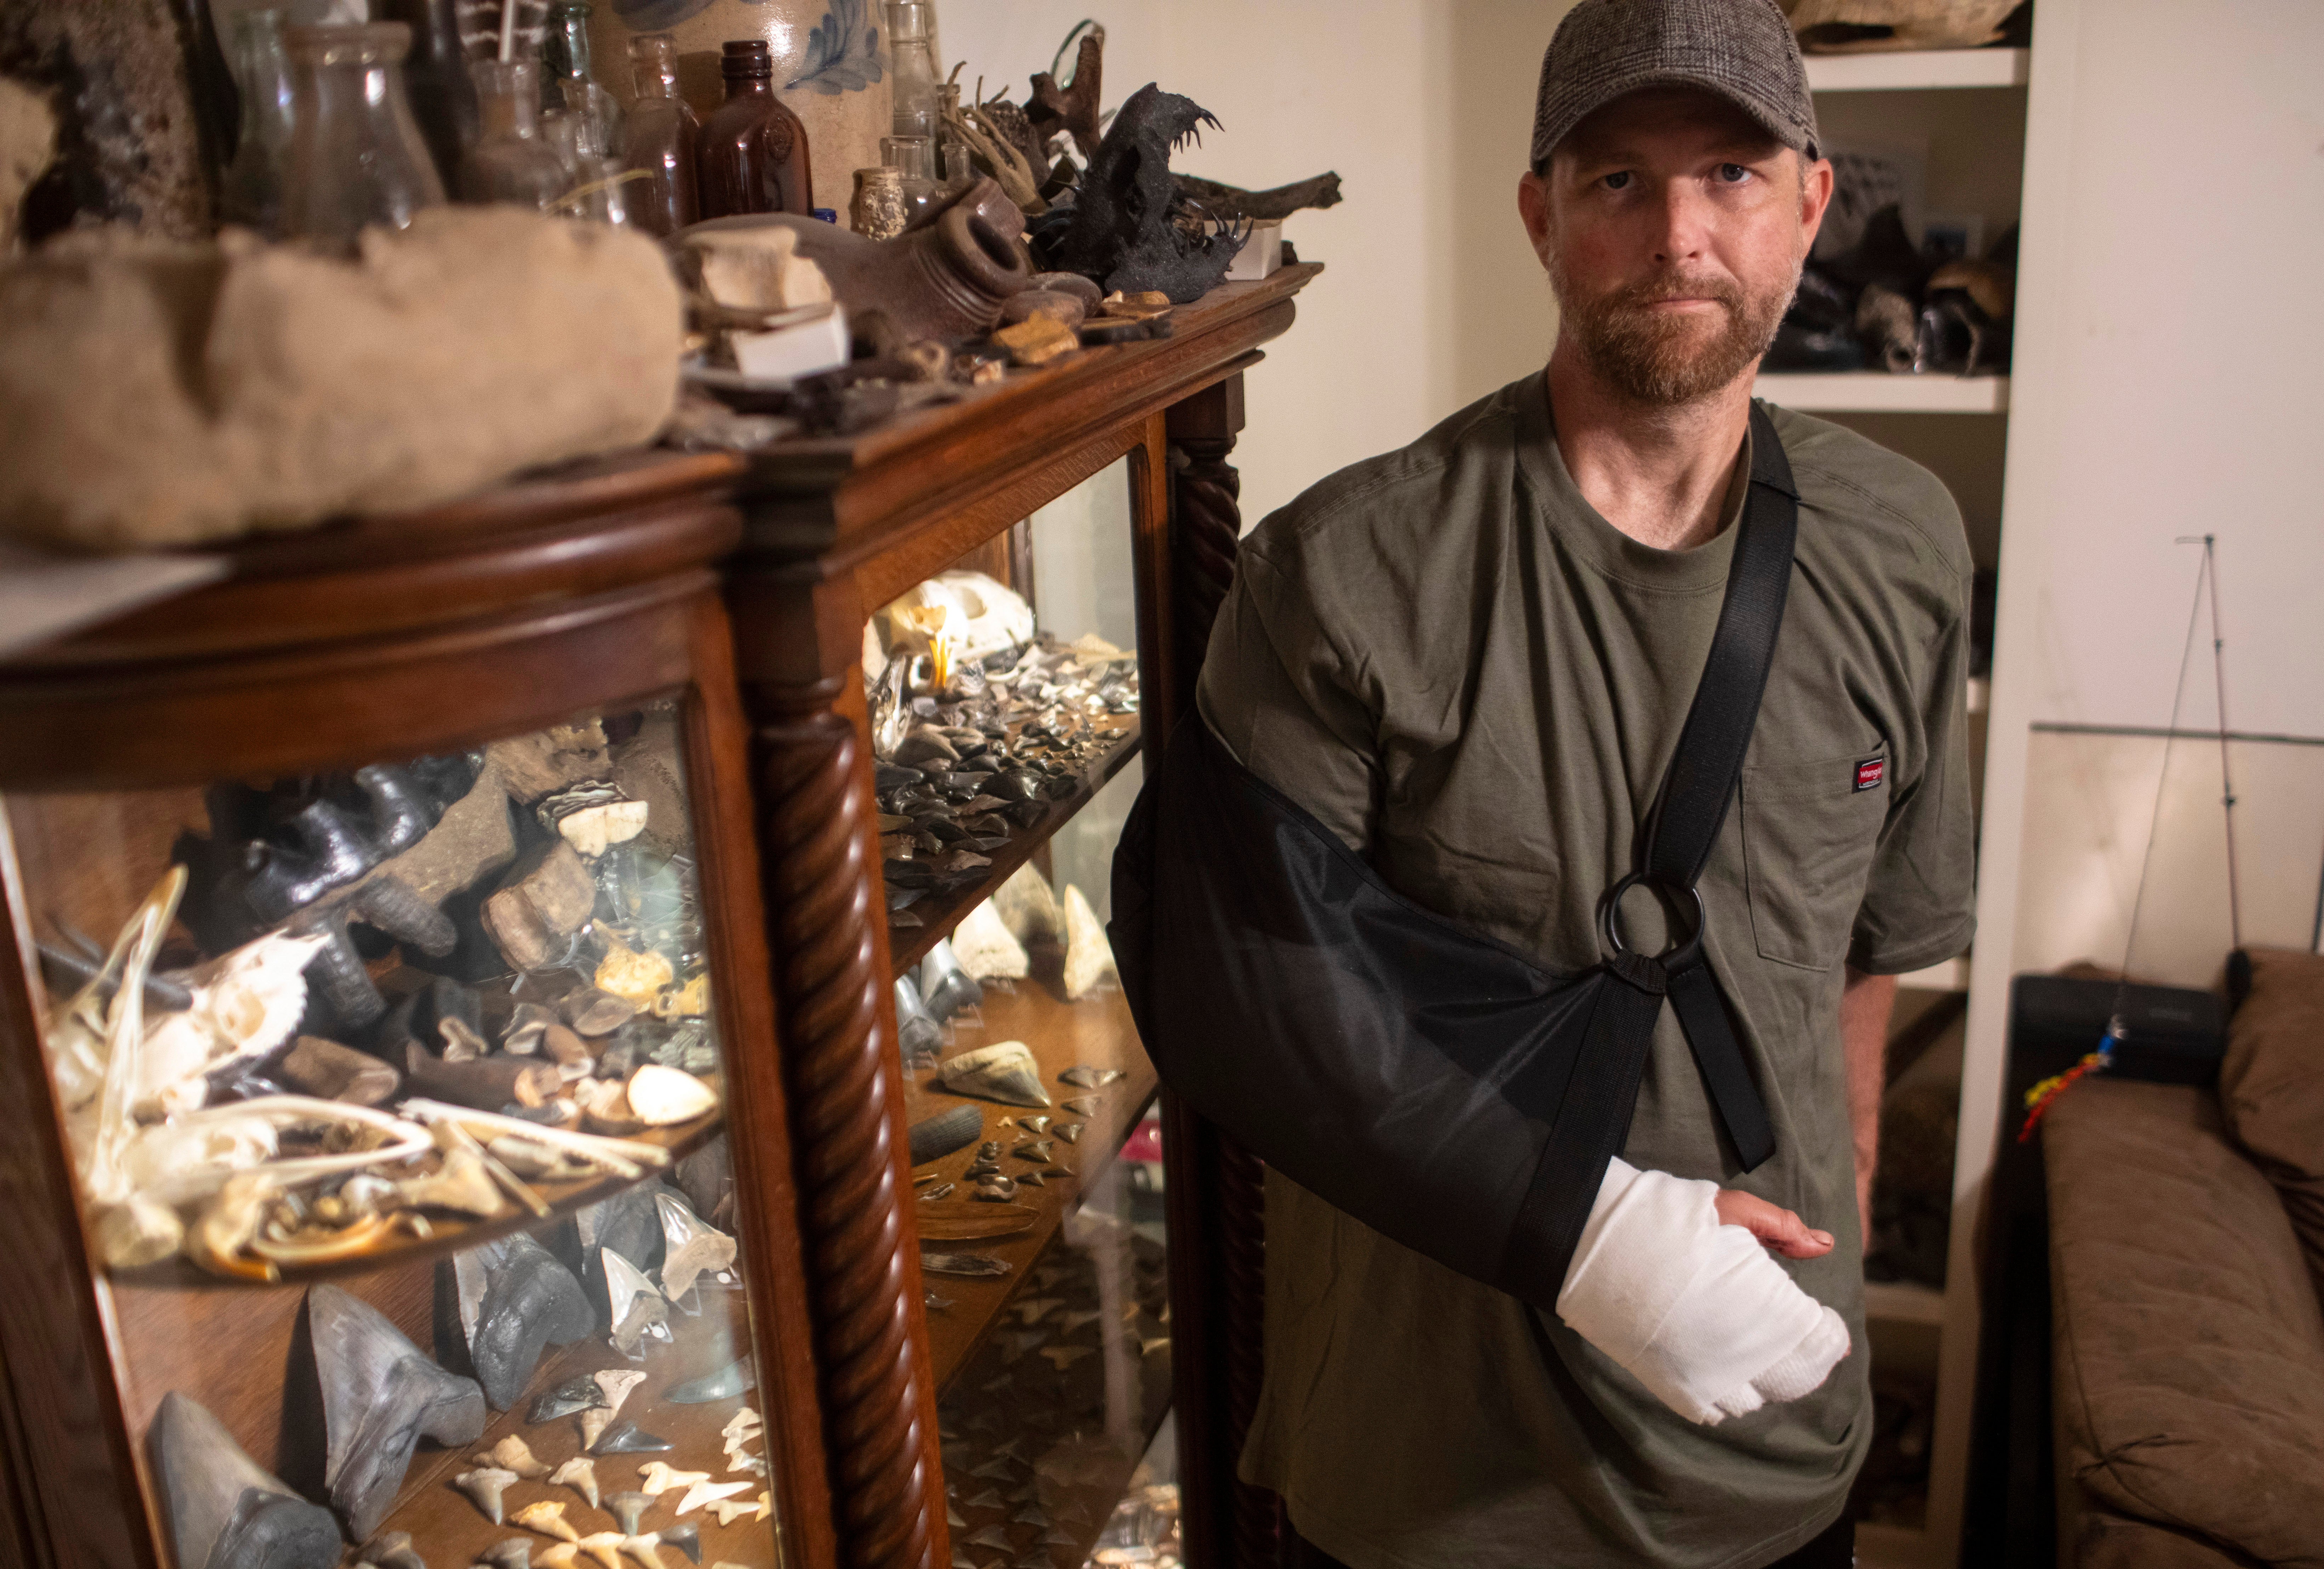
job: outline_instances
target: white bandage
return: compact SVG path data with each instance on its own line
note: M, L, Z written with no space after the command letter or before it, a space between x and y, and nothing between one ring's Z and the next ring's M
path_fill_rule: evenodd
M1772 1403L1799 1398L1820 1386L1851 1347L1844 1320L1803 1291L1746 1228L1720 1224L1715 1210L1716 1184L1636 1168L1617 1158L1610 1164L1556 1303L1561 1319L1682 1416L1707 1426Z

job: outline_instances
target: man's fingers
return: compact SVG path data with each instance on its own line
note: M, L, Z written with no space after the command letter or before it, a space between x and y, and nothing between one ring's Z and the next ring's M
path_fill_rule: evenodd
M1819 1257L1831 1250L1835 1241L1830 1233L1808 1227L1795 1214L1757 1196L1731 1190L1721 1190L1714 1203L1721 1223L1742 1226L1766 1246L1784 1257L1801 1259Z

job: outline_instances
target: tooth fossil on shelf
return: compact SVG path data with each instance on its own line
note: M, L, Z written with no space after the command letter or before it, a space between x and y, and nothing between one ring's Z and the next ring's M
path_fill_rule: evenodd
M520 1233L459 1252L451 1261L459 1320L473 1366L490 1404L496 1409L512 1409L530 1382L547 1346L569 1344L585 1337L594 1329L596 1318L582 1286L564 1264L529 1235ZM564 1383L533 1400L527 1420L538 1423L604 1403L594 1382L582 1377Z
M605 1569L626 1569L621 1561L620 1550L623 1537L619 1531L595 1532L579 1538L575 1546Z
M707 1472L687 1472L677 1470L663 1462L656 1461L638 1468L641 1480L639 1490L657 1498L661 1492L674 1489L691 1486L710 1480Z
M659 1191L654 1196L665 1241L664 1260L660 1270L663 1294L673 1301L685 1297L702 1273L716 1274L732 1269L737 1253L736 1239L705 1223L681 1195Z
M334 1569L342 1552L339 1527L328 1511L301 1498L253 1461L209 1411L181 1393L171 1391L161 1402L153 1427L158 1487L178 1564L199 1569L229 1569L244 1564L263 1564L271 1569Z
M684 1521L664 1527L650 1537L659 1545L675 1546L696 1565L701 1563L701 1549L698 1527L695 1522Z
M748 1491L752 1484L749 1481L717 1483L703 1481L691 1486L673 1512L681 1517L704 1505Z
M594 1453L604 1454L670 1452L674 1446L669 1440L639 1428L633 1422L622 1421L604 1432L593 1448Z
M610 1413L617 1413L630 1394L647 1375L641 1370L602 1370L590 1376L604 1393L605 1406Z
M625 1256L609 1247L600 1250L612 1326L611 1342L616 1350L635 1360L648 1335L668 1342L672 1336L669 1325L669 1304L652 1284Z
M583 1455L567 1460L549 1475L548 1481L553 1485L569 1486L582 1496L592 1508L600 1507L600 1493L592 1459Z
M649 1062L635 1068L627 1083L627 1097L631 1108L646 1125L659 1127L687 1121L716 1109L718 1094L704 1081L682 1070Z
M528 1410L526 1421L536 1425L583 1411L607 1407L604 1389L594 1378L582 1374L535 1397Z
M978 904L960 922L949 939L962 968L979 981L1026 978L1029 974L1029 960L1023 946L1004 924L990 900Z
M1120 1069L1083 1065L1077 1065L1064 1071L1059 1076L1061 1082L1079 1087L1092 1089L1102 1089L1125 1076Z
M506 1490L520 1479L515 1472L487 1465L478 1469L461 1472L453 1479L454 1485L466 1494L493 1524L504 1524L504 1498Z
M564 1503L557 1501L539 1501L528 1505L517 1511L512 1518L514 1524L544 1536L557 1537L567 1543L578 1543L581 1535L564 1517Z
M604 1507L625 1534L635 1536L645 1511L655 1502L655 1494L635 1490L624 1490L606 1495Z
M492 1569L530 1569L531 1541L526 1538L509 1538L488 1547L478 1555L477 1563Z
M1051 1100L1040 1082L1039 1064L1028 1047L1023 1041L1005 1041L967 1051L946 1060L939 1068L939 1079L945 1088L955 1094L973 1095L1017 1105L1048 1106Z
M374 1536L404 1480L416 1444L424 1436L444 1445L464 1444L480 1437L487 1417L483 1391L474 1380L450 1373L428 1359L379 1311L335 1287L317 1286L306 1296L309 1329L324 1410L327 1441L325 1481L333 1506L357 1541Z
M602 1408L592 1408L582 1412L578 1420L584 1451L596 1452L601 1438L614 1423L613 1412Z
M410 1532L391 1531L379 1534L358 1549L355 1559L358 1565L375 1565L377 1569L429 1569L425 1561L414 1548Z
M549 1468L535 1457L529 1445L521 1435L511 1434L504 1436L488 1452L473 1457L478 1463L496 1466L526 1480L537 1480L548 1476Z

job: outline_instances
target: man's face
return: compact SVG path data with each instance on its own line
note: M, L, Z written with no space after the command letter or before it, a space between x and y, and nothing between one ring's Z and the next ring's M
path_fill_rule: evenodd
M1641 405L1668 407L1700 401L1735 382L1762 356L1788 306L1832 187L1829 162L1808 163L1728 101L1698 88L1645 89L1609 103L1582 122L1554 151L1546 177L1527 173L1520 186L1520 210L1563 309L1563 328L1603 382Z

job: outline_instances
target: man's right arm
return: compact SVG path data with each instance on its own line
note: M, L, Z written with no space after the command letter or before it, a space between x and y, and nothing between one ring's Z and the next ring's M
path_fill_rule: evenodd
M1310 813L1360 855L1370 844L1378 807L1376 731L1372 716L1354 690L1349 665L1338 641L1320 622L1301 586L1247 538L1233 586L1221 607L1198 685L1196 706L1212 730L1245 767Z

